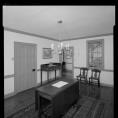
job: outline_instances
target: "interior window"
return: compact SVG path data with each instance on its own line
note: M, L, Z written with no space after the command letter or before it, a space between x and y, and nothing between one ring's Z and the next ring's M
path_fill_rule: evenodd
M104 69L104 39L100 39L98 40L93 40L87 41L88 53L88 55L87 58L88 56L87 61L88 67L91 67L100 69Z

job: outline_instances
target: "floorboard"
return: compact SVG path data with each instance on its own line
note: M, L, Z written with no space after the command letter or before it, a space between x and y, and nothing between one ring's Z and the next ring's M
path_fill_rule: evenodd
M33 88L28 90L27 90L19 93L14 96L11 97L4 100L4 112L5 118L6 118L16 112L28 106L29 105L33 104L35 101L35 88ZM101 86L100 88L95 85L90 85L82 83L80 83L80 96L85 96L92 97L98 99L105 100L107 103L107 101L111 103L111 107L108 109L106 111L110 113L109 111L112 111L113 109L114 102L113 99L114 101L113 88L111 87L105 87ZM64 72L62 78L72 78L72 73L65 72L65 74ZM113 114L112 112L111 115ZM110 115L109 116L110 118Z

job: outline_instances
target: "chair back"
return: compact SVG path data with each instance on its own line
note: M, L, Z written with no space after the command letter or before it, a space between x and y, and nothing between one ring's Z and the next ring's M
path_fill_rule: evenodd
M88 73L88 68L83 67L81 68L80 69L80 76L84 76L87 77Z
M101 70L97 69L92 69L91 77L97 79L101 78L100 77Z

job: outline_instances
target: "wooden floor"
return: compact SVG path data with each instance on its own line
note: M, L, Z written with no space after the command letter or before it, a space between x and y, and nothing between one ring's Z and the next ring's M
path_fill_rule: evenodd
M28 90L27 90L17 94L17 95L14 96L6 99L4 101L4 114L5 118L6 118L15 112L16 112L24 108L29 105L34 103L35 101L35 88L33 88ZM105 87L101 86L100 88L95 85L90 85L82 83L80 83L80 93L78 93L82 96L88 96L98 99L102 99L106 101L111 102L111 110L113 110L114 103L113 99L114 101L113 88L111 87ZM72 78L72 73L68 72L70 73L67 72L65 73L64 73L62 77L65 78L65 77L68 78Z

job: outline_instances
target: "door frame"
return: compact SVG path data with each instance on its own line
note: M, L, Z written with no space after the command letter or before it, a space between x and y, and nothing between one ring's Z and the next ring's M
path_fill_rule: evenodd
M35 83L35 87L37 84L37 44L24 42L18 42L14 41L14 94L17 94L18 93L17 86L17 82L15 72L16 74L15 70L16 66L15 68L15 45L18 44L23 45L34 46L35 48L35 70L36 68L35 75L35 79L34 77L35 81L34 79Z
M74 46L70 46L72 47L72 75L74 79Z
M72 75L74 79L74 46L70 46L72 49Z
M74 46L70 46L71 49L72 47L72 75L74 79ZM64 54L62 55L64 56ZM62 57L64 58L66 57Z

